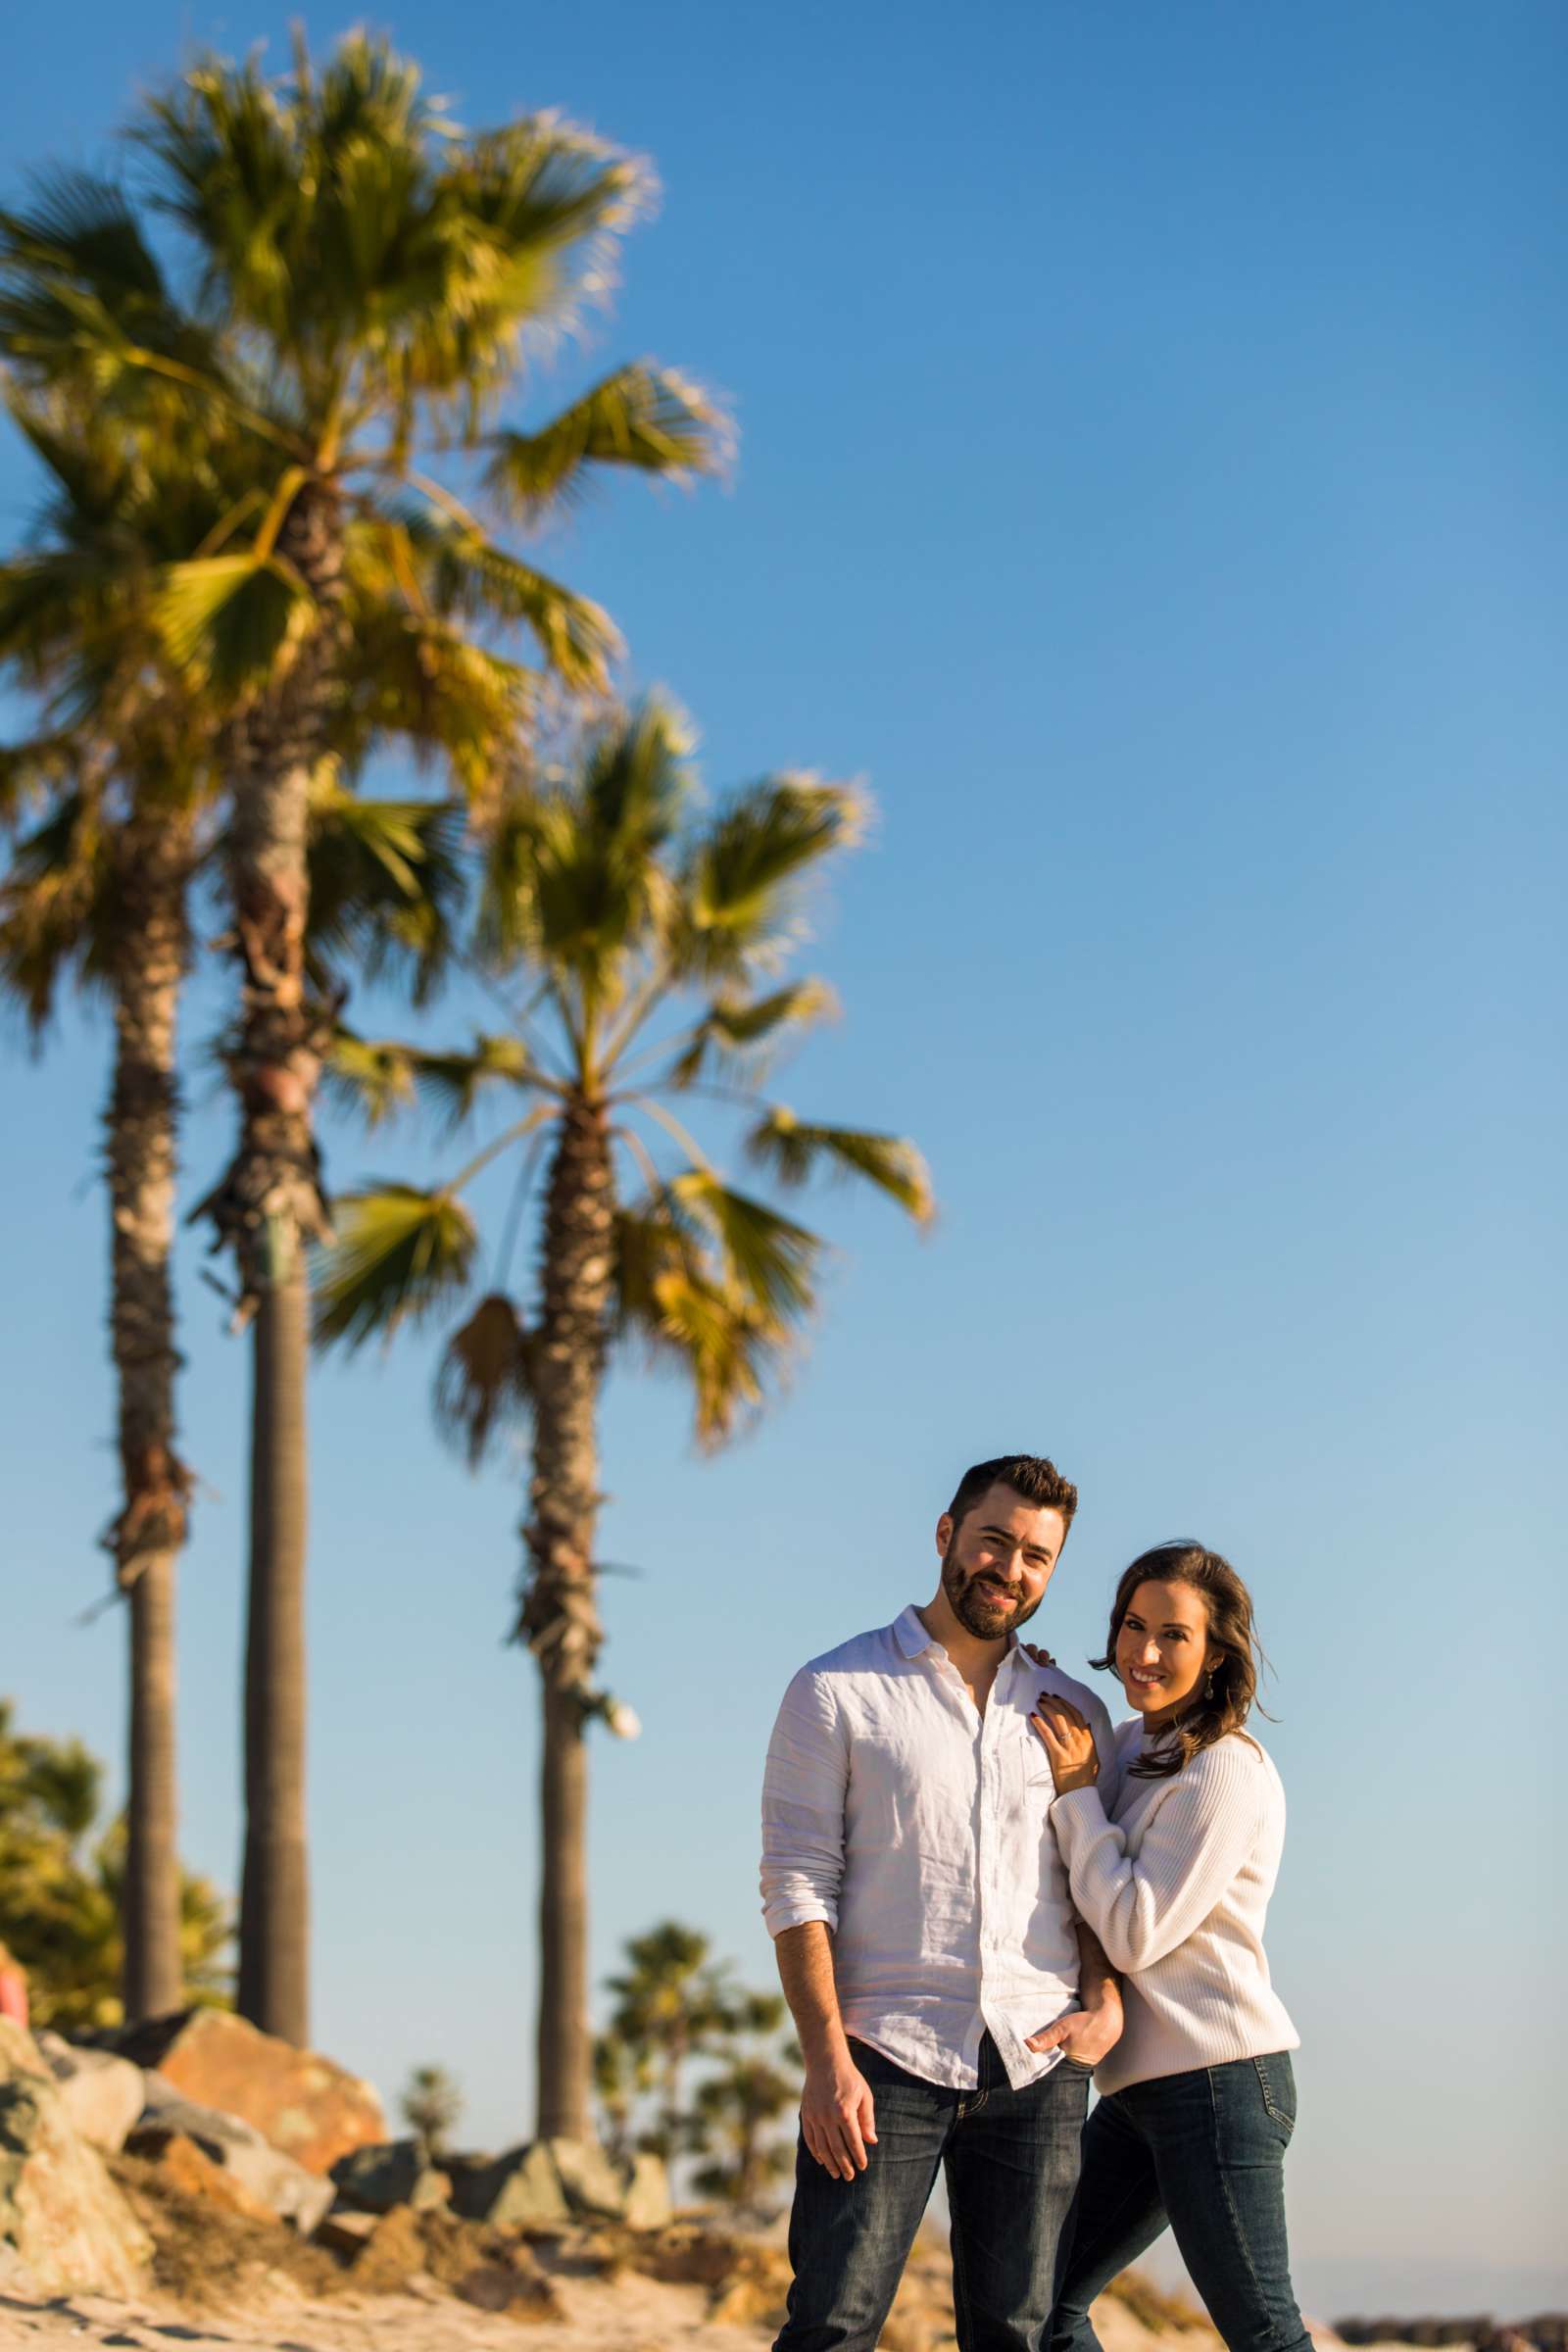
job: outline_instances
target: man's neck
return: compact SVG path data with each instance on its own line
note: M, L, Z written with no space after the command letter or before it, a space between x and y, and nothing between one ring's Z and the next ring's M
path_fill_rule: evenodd
M958 1621L943 1591L933 1600L915 1610L932 1639L941 1643L967 1686L978 1694L987 1693L1011 1644L1011 1634L991 1640L974 1635Z

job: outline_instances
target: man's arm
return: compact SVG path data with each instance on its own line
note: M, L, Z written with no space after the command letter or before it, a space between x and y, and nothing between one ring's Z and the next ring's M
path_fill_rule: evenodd
M1096 1935L1082 1920L1074 1921L1080 1956L1080 2009L1068 2013L1039 2034L1028 2037L1027 2046L1041 2052L1060 2047L1066 2055L1083 2065L1097 2066L1119 2039L1124 2023L1119 1982Z
M866 2145L875 2144L874 2102L870 2087L854 2064L840 2015L833 1965L831 1931L823 1921L811 1921L782 1931L774 1940L781 1985L795 2023L807 2068L801 2107L802 2132L811 2156L832 2174L848 2181L866 2167Z
M852 2061L838 2004L832 1945L845 1864L845 1812L849 1776L849 1742L825 1679L807 1669L789 1686L770 1741L763 1786L761 1887L765 1922L775 1944L781 1983L798 2031L807 2072L801 2110L803 2136L812 2157L834 2176L848 2180L866 2168L865 2142L875 2142L872 2093Z

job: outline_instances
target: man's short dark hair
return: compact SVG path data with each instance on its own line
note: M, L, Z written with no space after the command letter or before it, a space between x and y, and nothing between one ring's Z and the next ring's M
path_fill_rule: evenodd
M1077 1488L1063 1477L1049 1458L1025 1454L1009 1454L980 1462L963 1473L948 1510L956 1527L993 1485L1004 1484L1034 1507L1057 1509L1062 1515L1065 1528L1069 1530L1077 1507Z

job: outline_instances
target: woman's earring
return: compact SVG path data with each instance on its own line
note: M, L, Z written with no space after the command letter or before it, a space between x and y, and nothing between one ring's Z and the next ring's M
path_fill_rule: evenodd
M1204 1694L1206 1699L1212 1699L1214 1692L1214 1671L1210 1669L1205 1680Z

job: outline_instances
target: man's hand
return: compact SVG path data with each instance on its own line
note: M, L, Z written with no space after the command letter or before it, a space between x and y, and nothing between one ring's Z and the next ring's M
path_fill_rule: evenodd
M848 2181L867 2166L866 2146L876 2144L872 2090L845 2049L842 2055L808 2066L801 2105L801 2126L807 2146L813 2158L835 2177Z
M1026 2047L1039 2052L1059 2048L1068 2057L1085 2066L1097 2066L1116 2043L1123 2030L1123 2012L1119 1993L1113 1982L1106 1984L1095 2007L1071 2012L1041 2033L1027 2038Z
M1064 1698L1042 1691L1031 1719L1032 1727L1046 1748L1057 1795L1094 1786L1099 1777L1099 1760L1094 1736L1082 1714Z

